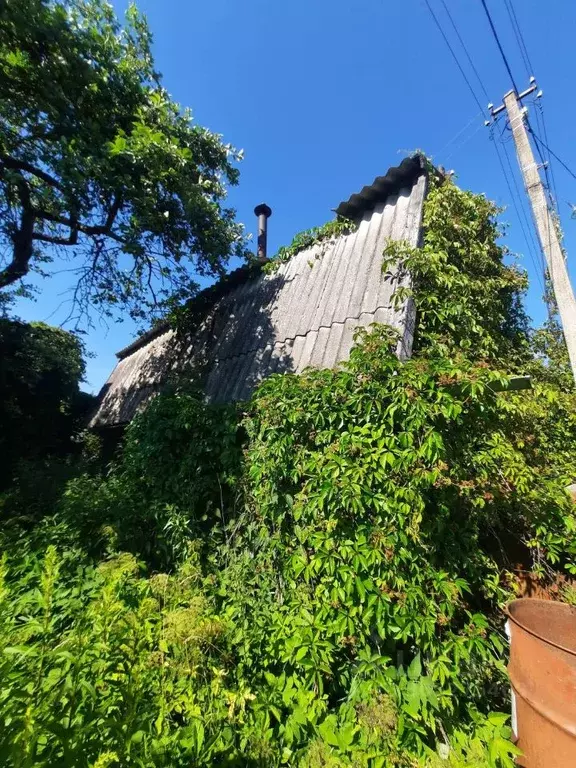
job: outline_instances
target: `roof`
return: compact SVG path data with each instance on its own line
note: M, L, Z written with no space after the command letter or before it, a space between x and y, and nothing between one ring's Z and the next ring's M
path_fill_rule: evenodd
M156 328L119 353L119 361L103 390L99 407L91 423L92 427L126 423L173 375L201 378L208 401L219 402L246 400L261 379L275 372L300 372L307 367L333 367L350 356L355 329L375 322L391 324L401 332L398 353L403 358L411 353L415 309L411 300L396 311L391 305L391 296L398 285L409 283L409 276L402 272L384 275L381 270L383 249L390 240L405 241L414 247L420 244L423 203L426 191L426 175L421 163L410 159L380 178L388 180L375 186L381 191L352 196L346 205L354 207L359 225L356 231L301 251L271 274L255 273L249 269L234 273L223 283L211 287L200 302L202 309L198 321L188 333L179 333L165 325ZM386 187L389 191L383 199L376 199Z
M399 166L389 168L385 175L376 177L371 185L364 186L360 193L354 194L346 201L341 202L335 210L337 214L343 217L355 220L366 212L373 210L377 204L384 201L391 195L396 193L401 188L413 185L418 177L426 171L426 159L420 152L402 160Z
M221 298L228 293L236 286L248 280L261 274L264 263L257 262L243 266L226 275L215 283L202 290L186 307L188 314L196 314L204 309L204 314ZM172 326L168 320L159 320L152 328L142 334L132 342L117 352L116 357L121 360L153 339L164 333Z

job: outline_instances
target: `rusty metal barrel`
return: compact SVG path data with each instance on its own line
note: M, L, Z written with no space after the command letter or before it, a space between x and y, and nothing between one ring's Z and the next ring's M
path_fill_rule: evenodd
M576 608L559 602L527 598L512 601L507 608L511 641L509 671L512 688L512 723L518 747L524 752L518 763L527 768L566 768L576 765Z

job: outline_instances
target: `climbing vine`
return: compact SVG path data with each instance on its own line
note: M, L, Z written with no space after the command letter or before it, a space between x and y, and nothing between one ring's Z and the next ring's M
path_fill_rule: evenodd
M344 217L338 216L333 220L328 222L323 225L305 230L295 235L292 241L288 246L284 246L279 249L277 253L266 266L266 271L275 271L279 265L288 261L301 251L314 246L320 243L324 243L327 245L339 237L350 233L354 231L358 228L358 223Z
M417 318L414 352L427 356L451 354L455 349L471 357L505 365L511 371L526 363L530 356L528 344L528 321L521 300L527 287L527 277L524 271L505 261L510 255L506 247L498 244L502 232L497 220L499 209L484 196L459 189L452 180L431 175L429 192L425 202L423 222L424 234L422 247L409 249L405 244L390 242L385 251L383 269L391 275L395 268L410 273L412 288L399 288L395 295L396 303L402 303L410 295L416 304Z

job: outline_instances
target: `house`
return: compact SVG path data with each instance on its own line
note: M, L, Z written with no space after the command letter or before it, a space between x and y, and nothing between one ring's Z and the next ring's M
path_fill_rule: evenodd
M242 268L200 294L189 307L193 320L184 332L162 323L116 354L119 360L101 393L98 408L91 421L91 427L112 427L127 423L172 376L199 376L209 402L229 402L247 399L258 382L274 372L301 372L307 367L333 367L350 356L355 328L377 322L395 326L401 334L397 353L402 359L411 355L415 309L410 299L399 310L390 306L393 290L410 280L407 274L383 275L382 254L389 241L403 241L416 248L421 242L423 205L427 189L427 169L422 155L407 158L337 207L336 213L354 220L359 226L353 231L301 251L269 274L258 268Z

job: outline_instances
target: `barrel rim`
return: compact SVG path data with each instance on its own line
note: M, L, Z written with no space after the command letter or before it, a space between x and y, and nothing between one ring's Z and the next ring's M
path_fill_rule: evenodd
M555 600L546 600L535 598L519 598L510 602L505 608L505 613L508 619L529 634L537 638L547 644L576 657L576 649L566 647L533 630L513 615L510 609L515 605L531 603L532 604L539 604L548 607L551 605L560 606L563 612L574 612L576 615L576 608L568 604Z

